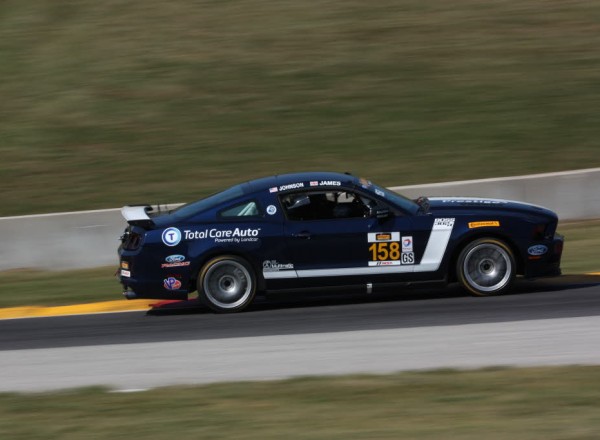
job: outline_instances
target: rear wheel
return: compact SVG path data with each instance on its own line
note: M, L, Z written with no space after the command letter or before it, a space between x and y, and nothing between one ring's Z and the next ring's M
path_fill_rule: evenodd
M236 256L221 256L212 259L205 264L198 278L198 284L199 300L214 311L221 313L228 313L241 311L249 305L254 297L256 289L256 277L252 268L244 259Z
M516 268L513 252L505 243L499 240L490 238L481 238L470 243L463 249L459 256L456 267L458 280L469 293L476 296L486 296L499 295L509 290L515 278Z

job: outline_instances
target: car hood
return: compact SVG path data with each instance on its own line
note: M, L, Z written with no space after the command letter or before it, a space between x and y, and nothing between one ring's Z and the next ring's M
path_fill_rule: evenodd
M440 215L448 215L452 213L481 212L489 212L508 213L510 212L523 215L541 215L557 219L557 215L552 211L546 208L536 205L523 202L500 199L469 197L434 197L429 199L430 210L433 214Z

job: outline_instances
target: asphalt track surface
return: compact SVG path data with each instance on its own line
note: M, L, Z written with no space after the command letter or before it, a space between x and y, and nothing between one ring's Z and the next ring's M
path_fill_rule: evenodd
M396 371L450 367L465 368L499 365L537 365L600 364L600 276L568 276L549 280L518 283L513 294L499 297L475 298L467 296L458 288L392 290L370 295L359 292L340 294L311 293L278 295L259 300L244 314L216 315L199 308L194 302L167 305L150 311L7 320L0 321L0 391L41 391L91 385L104 385L119 389L133 389L178 384L239 380L275 379L313 374L380 373Z

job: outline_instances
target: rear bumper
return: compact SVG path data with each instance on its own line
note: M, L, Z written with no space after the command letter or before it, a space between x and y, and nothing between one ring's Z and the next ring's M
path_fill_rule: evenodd
M128 251L121 248L118 253L120 262L116 277L122 286L123 296L128 299L188 299L188 290L185 289L189 282L183 280L180 274L173 274L168 269L164 270L152 270L153 267L161 267L159 263L140 255L138 251ZM179 279L177 289L172 289L173 284L169 285L166 281L172 281L173 278Z
M171 299L184 300L188 299L188 292L181 290L168 290L157 288L158 283L154 282L143 282L133 277L124 277L120 275L118 277L123 289L122 295L128 299Z

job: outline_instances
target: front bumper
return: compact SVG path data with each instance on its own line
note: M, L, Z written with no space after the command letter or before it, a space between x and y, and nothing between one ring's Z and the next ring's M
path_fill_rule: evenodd
M526 258L524 276L528 278L549 277L561 275L560 265L564 246L564 236L556 233L551 241L540 243L535 243L528 247L525 257ZM549 249L544 255L537 255L532 250L539 246L545 246Z

